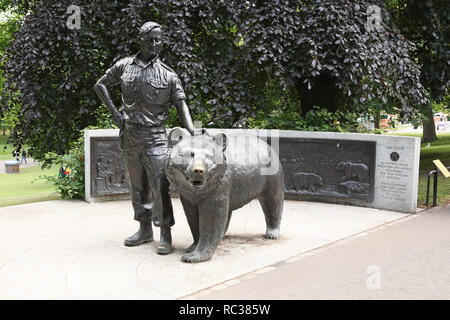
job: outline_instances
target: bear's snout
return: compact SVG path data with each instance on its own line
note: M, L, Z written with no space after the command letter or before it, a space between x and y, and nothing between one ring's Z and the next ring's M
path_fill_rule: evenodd
M204 165L202 164L197 164L193 166L189 172L189 173L188 177L191 183L194 187L198 187L202 185L205 181L205 172L206 170Z

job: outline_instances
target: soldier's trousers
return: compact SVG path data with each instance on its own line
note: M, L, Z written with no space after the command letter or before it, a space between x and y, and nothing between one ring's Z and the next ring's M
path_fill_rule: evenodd
M164 128L157 130L150 128L134 128L125 124L121 136L121 142L124 153L124 161L128 174L128 182L130 189L134 211L134 219L141 222L153 222L154 226L165 227L170 227L174 225L173 209L169 193L169 183L165 175L164 168L165 157L168 150L168 145L167 136Z

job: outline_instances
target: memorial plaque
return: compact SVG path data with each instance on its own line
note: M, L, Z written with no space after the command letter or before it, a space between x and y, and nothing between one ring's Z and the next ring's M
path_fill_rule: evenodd
M126 174L123 159L123 154L120 145L119 139L115 137L92 137L90 143L91 156L90 160L91 170L91 193L93 196L104 195L125 194L130 192L129 191L126 179Z
M406 201L409 186L407 182L413 170L410 161L406 161L404 156L406 149L404 146L392 145L388 145L384 147L384 156L377 161L378 176L380 176L380 180L378 184L379 192L383 194L384 200L387 202L395 202L402 203Z
M294 199L324 201L333 201L341 199L357 199L365 201L372 201L374 197L376 142L370 141L296 138L281 138L279 145L279 156L285 172L286 199Z

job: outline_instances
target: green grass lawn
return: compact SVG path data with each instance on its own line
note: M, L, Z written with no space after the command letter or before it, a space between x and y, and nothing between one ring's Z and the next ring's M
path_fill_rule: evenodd
M427 147L427 143L422 143L421 148L419 180L418 203L419 206L424 207L426 200L427 177L429 172L437 168L432 161L438 158L446 166L450 166L450 133L437 133L438 140L431 143L429 147ZM446 205L450 204L450 178L446 178L439 172L438 179L438 188L437 205ZM422 137L421 133L393 133L396 135ZM431 205L432 201L432 194L433 178L432 176L430 186L430 200L429 204Z
M9 135L2 135L0 132L0 160L7 160L12 159L14 158L12 154L14 147L11 145L6 143L9 137Z
M44 174L49 175L56 175L58 172L58 168L54 167L43 170L38 166L20 169L21 174L0 174L0 207L26 203L57 199L58 197L55 191L55 187L42 179L37 179L39 176Z
M55 188L52 184L48 183L42 179L38 179L39 176L44 175L57 175L59 168L53 167L49 169L42 170L38 165L37 167L20 168L20 174L0 174L0 207L48 200L58 199ZM13 159L12 152L14 148L13 146L7 143L9 136L0 134L0 160L6 160Z

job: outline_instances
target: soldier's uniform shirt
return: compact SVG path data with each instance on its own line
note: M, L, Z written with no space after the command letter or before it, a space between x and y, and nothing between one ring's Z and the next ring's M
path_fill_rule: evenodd
M184 100L186 97L180 80L175 72L169 67L160 61L159 57L157 57L144 66L138 59L137 55L119 60L114 66L107 70L105 79L102 81L106 86L120 84L122 91L122 115L125 123L135 124L146 127L163 127L168 115L168 108L179 100Z

